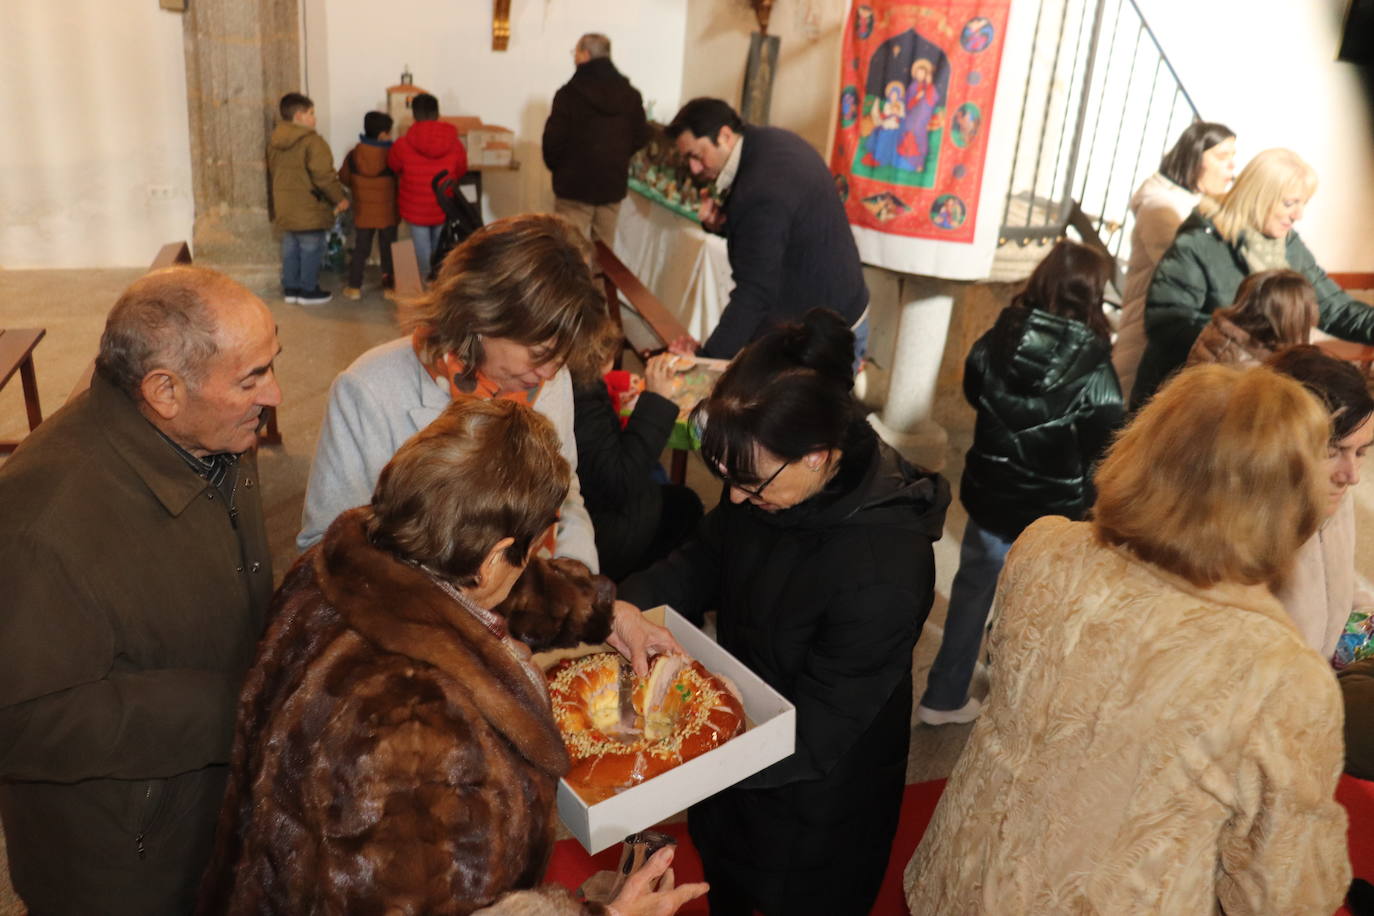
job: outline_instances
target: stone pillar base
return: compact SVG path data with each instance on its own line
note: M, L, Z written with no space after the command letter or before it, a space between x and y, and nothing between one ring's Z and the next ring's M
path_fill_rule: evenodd
M280 263L280 237L266 217L265 209L233 209L216 207L197 215L194 224L192 251L196 261L218 265L241 264L265 267Z
M904 430L892 429L876 412L868 415L868 421L878 434L880 438L910 462L935 471L942 471L947 461L948 435L945 429L933 420L927 419L916 422L911 428Z
M895 350L886 399L880 415L870 419L881 436L908 459L938 471L946 462L947 433L931 418L952 310L953 297L944 283L928 278L902 277L899 298L901 305Z

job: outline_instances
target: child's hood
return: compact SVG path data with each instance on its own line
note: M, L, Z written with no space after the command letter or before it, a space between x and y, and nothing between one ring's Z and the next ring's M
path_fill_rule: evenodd
M410 127L405 136L411 146L419 153L427 158L439 159L451 154L460 142L456 126L440 120L417 121Z
M1109 346L1084 323L1033 308L1025 310L1021 316L1014 313L1019 310L1008 308L1000 315L993 334L1017 335L1013 348L998 370L1009 387L1021 391L1038 393L1085 382L1110 355Z
M290 148L310 136L316 133L313 129L290 122L283 121L278 123L271 136L269 144L273 149L285 150Z

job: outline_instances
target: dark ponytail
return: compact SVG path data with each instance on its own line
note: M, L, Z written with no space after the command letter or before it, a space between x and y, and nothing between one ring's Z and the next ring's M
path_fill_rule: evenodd
M814 451L841 447L851 423L859 417L859 406L852 396L854 347L854 334L837 314L823 309L811 309L799 323L780 326L741 351L722 376L711 395L692 412L693 423L701 430L702 455L710 469L740 483L756 480L755 445L786 461L795 461Z

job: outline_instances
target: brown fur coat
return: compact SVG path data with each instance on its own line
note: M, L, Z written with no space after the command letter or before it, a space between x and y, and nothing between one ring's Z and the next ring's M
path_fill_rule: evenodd
M200 913L324 913L467 914L491 904L505 892L538 884L552 848L555 786L569 764L547 702L506 647L418 569L371 545L362 531L367 509L342 514L319 545L296 562L276 596L273 621L240 698L230 782L220 817L215 855L203 886ZM517 630L542 633L533 648L603 639L610 629L611 595L586 573L570 577L568 568L539 563L510 601L523 605Z

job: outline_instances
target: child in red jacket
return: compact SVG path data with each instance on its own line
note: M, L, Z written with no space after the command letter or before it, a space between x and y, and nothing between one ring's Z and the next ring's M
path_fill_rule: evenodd
M404 135L393 144L388 156L388 164L398 177L398 205L400 216L409 226L414 244L419 272L422 278L429 278L431 271L431 256L445 217L432 188L432 180L440 171L447 171L450 178L458 179L467 172L467 154L455 127L439 119L439 107L436 97L422 92L413 98L411 106L415 122Z

